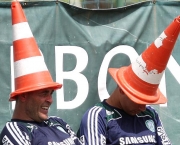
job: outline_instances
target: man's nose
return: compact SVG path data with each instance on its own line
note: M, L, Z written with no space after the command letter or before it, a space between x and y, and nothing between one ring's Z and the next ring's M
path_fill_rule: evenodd
M46 97L46 101L52 103L53 102L52 95L53 94L50 94Z

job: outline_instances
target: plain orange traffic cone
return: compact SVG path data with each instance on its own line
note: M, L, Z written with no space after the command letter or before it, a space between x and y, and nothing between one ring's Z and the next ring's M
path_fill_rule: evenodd
M132 64L126 67L122 67L118 69L113 68L109 68L109 72L118 85L131 100L139 104L162 104L167 102L167 100L165 96L161 93L158 87L167 65L170 56L174 47L176 41L180 32L180 16L178 16L162 33Z
M46 64L45 64L43 56L39 49L35 39L32 33L20 3L17 1L13 1L11 5L12 22L13 32L13 41L14 63L14 67L15 87L15 91L10 94L10 96L9 100L11 101L15 100L16 96L25 92L28 92L45 88L50 88L57 89L62 87L62 84L57 83L53 81L49 71L48 70Z

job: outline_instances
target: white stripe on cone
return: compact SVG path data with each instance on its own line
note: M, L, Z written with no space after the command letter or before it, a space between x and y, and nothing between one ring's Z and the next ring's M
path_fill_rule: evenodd
M42 56L34 56L36 57L31 57L24 59L19 60L15 62L14 63L14 76L15 78L29 74L43 71L48 71L48 70L45 64L44 60Z
M23 22L21 23L15 24L11 27L13 27L13 41L14 41L25 38L29 38L33 37L33 35L30 28L28 23L27 22Z
M155 46L158 48L162 46L164 44L162 43L163 41L167 36L163 31L160 36L154 41Z
M144 59L143 61L142 56L140 56L140 58L139 56L133 64L132 62L132 69L135 74L142 80L150 84L160 84L161 79L163 75L164 71L163 71L160 73L157 72L159 71L155 69L153 70L148 71L146 67L146 62L144 62Z

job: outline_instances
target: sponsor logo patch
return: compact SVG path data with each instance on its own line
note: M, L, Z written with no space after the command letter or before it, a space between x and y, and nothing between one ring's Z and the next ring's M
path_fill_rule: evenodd
M155 132L155 126L153 120L148 120L145 122L146 126L150 131Z
M3 145L14 145L9 139L6 135L5 135L2 140Z

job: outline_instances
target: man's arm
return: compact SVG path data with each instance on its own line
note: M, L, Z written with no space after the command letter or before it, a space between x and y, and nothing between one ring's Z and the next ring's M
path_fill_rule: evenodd
M157 139L157 144L160 145L171 145L170 139L168 137L166 133L162 123L157 112L151 107L149 106L150 109L153 113L155 118L154 118L156 123L156 127Z
M21 145L29 145L31 144L30 141L29 137L25 131L23 127L19 127L17 124L17 122L7 122L1 133L0 140L0 144L3 145L18 145L16 144Z
M83 145L106 145L106 125L107 123L106 118L106 114L105 110L101 107L96 106L90 109L83 115L80 126L78 133L78 136L83 143Z
M158 145L171 145L170 139L168 137L162 123L159 117L160 116L157 116L158 120L157 125L157 131L158 141Z

